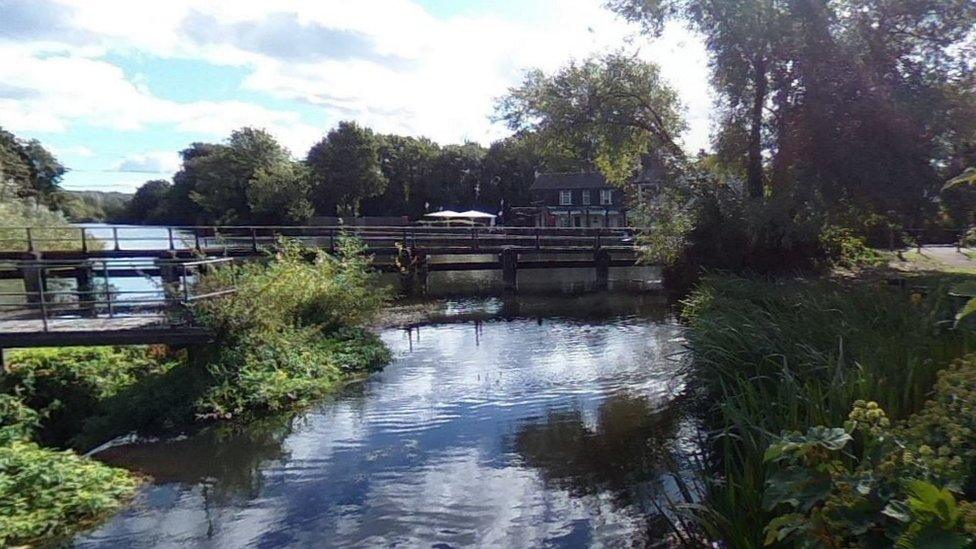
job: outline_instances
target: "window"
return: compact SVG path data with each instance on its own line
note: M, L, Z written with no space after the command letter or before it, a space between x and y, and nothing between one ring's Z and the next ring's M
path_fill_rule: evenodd
M612 189L600 189L600 205L612 205Z
M572 205L572 192L569 190L561 190L560 193L560 205Z
M590 192L589 190L583 190L582 193L582 204L585 205L590 205L591 203Z

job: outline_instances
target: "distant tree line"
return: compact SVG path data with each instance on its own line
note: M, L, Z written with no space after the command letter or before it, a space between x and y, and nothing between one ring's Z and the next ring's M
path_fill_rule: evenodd
M530 203L529 189L537 171L553 168L568 169L582 167L583 162L545 159L531 140L516 136L495 142L487 148L473 142L442 146L426 138L378 134L353 122L341 122L309 150L303 159L297 160L267 131L245 127L233 132L224 143L194 143L181 152L182 165L171 181L149 180L137 190L129 205L126 218L131 222L155 224L301 224L316 216L408 216L412 219L443 208L477 209L493 213Z

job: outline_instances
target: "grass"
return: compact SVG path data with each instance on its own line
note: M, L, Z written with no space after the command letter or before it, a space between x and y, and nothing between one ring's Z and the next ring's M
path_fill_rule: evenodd
M712 467L720 471L720 480L710 487L707 507L697 515L710 535L737 547L761 547L763 527L773 517L763 509L762 500L768 473L762 458L767 446L783 431L804 430L815 425L843 425L856 399L877 401L894 420L907 417L921 408L941 368L973 346L974 339L967 331L952 329L956 303L947 294L947 283L930 277L928 289L897 288L881 283L800 280L778 281L715 276L706 278L685 304L684 314L690 326L688 340L694 355L693 378L706 406L704 417L713 430Z

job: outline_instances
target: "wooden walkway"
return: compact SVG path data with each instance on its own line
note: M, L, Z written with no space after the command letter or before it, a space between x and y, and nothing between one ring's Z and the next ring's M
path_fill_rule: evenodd
M0 349L31 347L86 345L98 344L107 345L138 344L152 344L189 345L203 343L211 339L209 334L204 328L186 325L182 326L170 323L165 315L159 314L149 316L86 318L56 318L45 321L41 318L30 318L0 319Z

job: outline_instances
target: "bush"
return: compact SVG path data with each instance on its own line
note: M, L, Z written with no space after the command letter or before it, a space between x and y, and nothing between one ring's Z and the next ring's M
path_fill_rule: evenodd
M40 423L40 414L24 405L20 399L10 395L0 394L0 446L11 444L12 442L30 440Z
M389 352L376 337L357 328L374 315L385 302L387 295L377 282L362 244L355 239L341 238L336 257L315 249L308 249L289 241L281 241L274 255L266 265L254 263L220 269L207 276L201 283L203 291L235 285L238 291L221 299L202 303L198 312L199 318L218 334L217 342L206 362L214 383L200 401L198 408L203 416L225 418L305 404L331 390L339 380L351 373L376 368L389 360Z
M126 471L106 466L68 451L58 452L45 449L31 442L16 440L0 446L0 545L9 546L32 543L68 535L91 524L115 510L134 492L138 482Z
M10 355L7 373L0 383L5 393L18 395L27 406L41 413L44 417L37 438L45 444L83 446L105 440L90 440L98 435L108 438L119 433L158 424L171 415L175 399L165 391L142 392L141 398L137 393L153 376L162 376L182 363L177 360L163 357L155 347L71 347L55 349L36 349L16 351ZM187 387L185 378L173 387ZM91 427L95 423L102 424L97 428Z
M834 226L826 226L820 234L820 243L828 260L833 266L850 269L862 266L877 265L883 262L882 256L876 251L868 246L864 237L857 236L852 229Z
M761 530L773 516L762 504L768 466L761 457L777 432L805 431L811 425L841 425L847 418L852 401L875 400L896 419L901 419L920 409L941 365L962 354L971 342L970 335L952 329L954 306L944 289L917 292L864 283L847 284L829 281L764 281L759 279L707 277L686 302L683 313L689 324L688 342L693 352L692 383L701 391L705 418L716 433L712 456L721 480L710 489L707 512L699 516L711 534L737 545L762 545Z
M976 394L976 354L955 361L938 376L933 395L923 409L898 425L892 425L883 410L874 402L856 401L844 427L813 427L804 434L797 432L787 433L768 448L765 458L774 470L767 483L767 508L782 513L767 524L767 541L789 541L798 545L817 543L833 546L964 547L976 543L976 505L969 502L976 496Z

